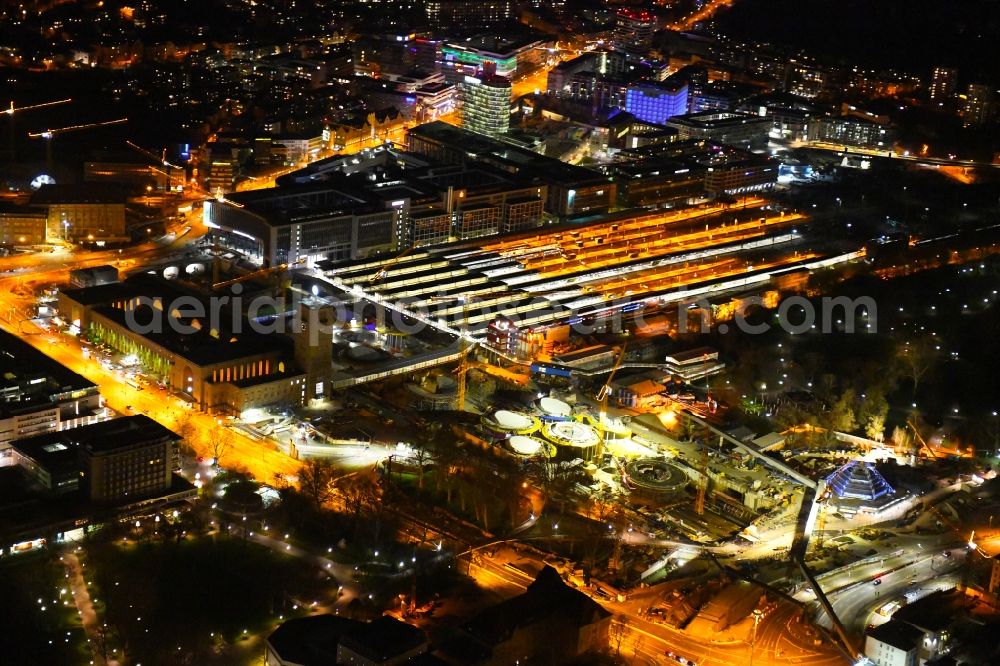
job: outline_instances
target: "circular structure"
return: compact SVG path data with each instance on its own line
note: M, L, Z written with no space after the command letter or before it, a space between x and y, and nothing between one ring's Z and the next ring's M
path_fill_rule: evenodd
M543 427L542 432L546 439L557 445L559 456L566 458L580 458L587 460L594 458L600 439L598 432L591 426L573 421L557 421L548 423Z
M515 435L509 438L508 443L509 447L515 454L527 457L538 455L545 455L550 458L555 452L552 445L536 437L519 435Z
M682 468L666 460L659 458L644 458L629 463L626 467L626 475L634 492L648 496L659 497L681 491L689 481L689 477Z
M570 405L558 399L549 397L544 397L539 400L538 407L544 414L556 417L569 417L572 413L572 409Z
M51 176L47 174L40 174L33 178L30 184L30 188L35 191L39 190L44 185L51 185L56 184L56 180Z
M501 429L508 431L520 433L528 433L537 430L538 426L538 421L533 417L525 413L506 410L498 410L494 415L494 420Z

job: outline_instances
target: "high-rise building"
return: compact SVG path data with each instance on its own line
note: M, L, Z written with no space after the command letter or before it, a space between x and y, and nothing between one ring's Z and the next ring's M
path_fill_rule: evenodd
M996 91L989 85L978 83L970 83L965 96L963 110L964 123L968 126L985 124L993 116L996 110Z
M492 74L487 66L482 76L478 77L466 76L462 85L463 106L462 125L465 129L492 137L497 137L504 134L509 130L510 123L511 85L509 79Z
M658 124L664 124L669 118L687 113L688 97L688 86L683 83L679 85L659 84L660 85L644 84L629 86L626 94L625 105L625 110L643 121Z
M615 40L622 49L628 51L639 51L648 46L657 28L656 20L653 15L645 11L623 8L616 14L615 25Z
M931 100L942 102L947 100L954 96L957 88L958 70L954 68L944 67L934 67L932 74L929 94Z
M511 0L489 0L477 2L470 2L466 0L428 0L425 5L425 11L428 18L434 26L446 26L459 25L465 28L472 27L485 27L503 23L509 21L515 17L516 4Z

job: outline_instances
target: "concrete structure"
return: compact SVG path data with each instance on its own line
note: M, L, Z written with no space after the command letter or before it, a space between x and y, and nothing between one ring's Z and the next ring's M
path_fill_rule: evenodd
M962 113L964 122L967 126L975 126L987 124L997 114L997 102L998 96L996 86L980 83L969 83L964 96Z
M957 91L958 77L958 70L950 67L938 66L933 69L929 89L929 95L931 100L937 102L943 102L952 98Z
M202 408L237 414L255 407L277 404L303 404L315 397L322 397L330 390L328 380L331 369L330 312L321 306L314 308L307 300L300 310L283 313L280 325L268 334L255 332L243 313L222 312L210 302L202 302L198 294L179 289L159 278L140 274L122 283L62 291L59 297L59 311L64 320L92 341L105 343L123 354L134 355L149 375L161 378L168 387ZM184 309L201 307L202 316L186 316L172 303L183 303ZM224 324L235 316L240 323L239 332Z
M88 500L96 504L121 504L159 495L169 491L173 484L173 472L179 465L177 446L180 437L144 415L135 415L17 440L13 445L17 462L43 486L53 492L61 493L79 489Z
M526 176L506 172L494 166L475 161L447 165L434 158L383 147L348 156L322 160L280 179L278 188L232 195L225 201L206 201L204 216L206 224L214 229L215 240L265 264L362 258L376 253L533 228L541 224L547 187Z
M642 55L648 47L657 28L656 18L650 13L643 10L637 10L629 8L622 8L615 14L614 42L622 49Z
M70 271L70 284L76 288L90 287L114 283L119 281L119 273L116 267L109 265L94 266L94 267L74 269Z
M479 163L534 183L546 193L545 210L555 216L562 217L607 211L615 200L615 185L603 174L583 167L567 164L531 151L438 121L413 128L407 134L408 147L411 151L432 159L455 164Z
M458 26L464 29L472 27L484 27L504 23L515 17L516 3L512 0L484 0L480 2L468 2L468 0L427 0L424 6L427 17L432 26Z
M161 164L151 165L148 161L125 160L120 159L105 159L98 161L84 162L83 181L95 183L115 183L128 186L133 191L145 192L147 187L158 191L171 190L185 184L185 172L181 169L172 169Z
M725 371L725 364L719 360L719 353L717 349L710 347L699 347L669 354L665 358L664 369L672 374L677 376L685 382L690 382Z
M842 117L823 117L810 124L809 135L809 140L867 148L877 150L888 150L892 148L894 140L894 136L891 130L883 124L862 118L846 116Z
M529 71L543 63L548 54L548 50L553 44L552 40L533 37L511 39L507 36L485 33L462 41L450 40L444 43L441 48L440 69L448 80L457 82L469 75L475 76L488 63L492 63L495 68L495 74L509 78Z
M644 84L630 85L627 89L624 108L628 112L633 114L636 118L650 123L663 124L672 117L686 114L688 109L688 87L685 83L675 84Z

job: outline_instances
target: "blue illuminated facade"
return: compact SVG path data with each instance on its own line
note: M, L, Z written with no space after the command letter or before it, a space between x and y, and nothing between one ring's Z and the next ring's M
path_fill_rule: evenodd
M686 114L688 110L688 88L686 84L675 87L666 87L661 85L643 84L629 87L626 93L625 110L640 120L656 124L662 124L672 117Z
M895 491L875 468L871 463L858 461L845 464L826 478L827 485L838 497L870 501L893 495Z

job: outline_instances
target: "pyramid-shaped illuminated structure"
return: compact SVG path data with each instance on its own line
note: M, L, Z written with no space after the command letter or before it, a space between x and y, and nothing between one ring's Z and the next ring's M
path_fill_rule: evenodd
M826 485L841 499L856 500L864 504L870 504L874 507L887 501L897 492L874 467L871 463L856 460L840 467L832 474L826 478Z

